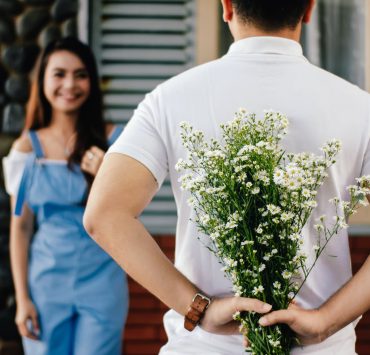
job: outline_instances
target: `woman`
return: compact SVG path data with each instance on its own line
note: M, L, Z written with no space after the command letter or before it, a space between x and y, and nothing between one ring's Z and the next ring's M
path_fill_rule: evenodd
M88 235L83 227L82 218L89 189L102 161L104 152L120 133L121 128L105 125L102 116L102 101L95 61L90 49L76 39L66 38L50 44L41 56L37 75L28 107L24 133L14 144L10 153L4 160L7 190L11 194L14 211L11 222L10 255L17 302L16 322L23 341L26 354L87 354L112 355L121 353L121 337L127 310L128 295L126 277L120 268Z

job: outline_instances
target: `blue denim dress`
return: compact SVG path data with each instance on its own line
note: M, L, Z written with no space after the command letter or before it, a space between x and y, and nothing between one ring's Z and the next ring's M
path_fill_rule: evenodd
M128 307L128 296L126 275L122 270L89 236L84 229L82 221L87 195L87 184L78 164L69 169L66 162L46 159L36 132L29 131L33 151L26 163L16 202L15 214L20 216L24 202L33 211L36 223L36 231L30 245L28 282L31 297L38 311L40 327L40 339L36 341L24 338L23 342L26 354L33 355L65 355L69 354L84 355L121 355L122 334ZM109 140L110 145L122 131L122 127L116 127Z

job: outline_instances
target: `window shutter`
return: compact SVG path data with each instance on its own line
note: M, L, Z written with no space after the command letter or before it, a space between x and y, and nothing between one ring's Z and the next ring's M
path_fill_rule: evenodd
M96 56L102 81L104 100L105 119L112 122L126 124L132 115L134 110L148 92L152 91L158 84L194 65L195 49L195 33L194 24L195 0L104 0L98 1L90 0L90 43ZM156 234L174 234L177 220L175 203L169 181L165 180L164 184L140 218L151 233Z

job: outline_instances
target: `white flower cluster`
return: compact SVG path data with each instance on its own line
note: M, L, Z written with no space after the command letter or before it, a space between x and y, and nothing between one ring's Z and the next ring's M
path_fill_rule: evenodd
M279 141L286 135L289 122L286 116L272 110L265 111L262 119L258 119L256 115L240 109L233 120L221 125L223 141L213 139L209 142L205 141L203 133L195 129L185 122L181 124L181 137L188 154L186 160L179 159L175 168L184 174L179 179L182 189L190 192L189 205L195 210L198 229L210 237L209 249L218 257L223 266L222 270L231 278L235 295L258 298L273 304L275 308L286 308L300 289L302 282L297 280L300 270L306 279L312 268L305 265L308 256L301 251L302 242L301 232L316 205L317 190L323 183L329 167L334 163L341 146L339 140L331 140L321 148L323 155L319 156L310 153L286 154ZM319 236L318 242L312 250L317 259L332 236L342 228L346 228L348 215L354 212L355 205L370 192L370 176L358 179L357 184L348 188L352 200L347 203L334 198L332 202L338 211L332 226L326 226L324 215L320 218L315 226ZM286 352L273 352L277 349L289 349L292 341L277 325L269 337L263 335L264 329L258 328L258 316L245 319L243 314L238 314L238 319L247 324L249 329L256 329L253 336L248 334L252 349L258 353L258 345L254 349L254 344L265 344L266 348L259 353L284 354Z

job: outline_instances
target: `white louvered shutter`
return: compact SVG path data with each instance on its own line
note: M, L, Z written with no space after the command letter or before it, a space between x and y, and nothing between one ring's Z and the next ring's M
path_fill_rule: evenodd
M105 116L106 120L125 124L130 118L134 110L148 92L152 90L160 83L194 65L195 47L195 35L194 22L195 0L90 0L90 43L96 55L103 84ZM141 220L152 234L174 234L177 219L176 208L169 181L167 179L160 190L141 216Z

